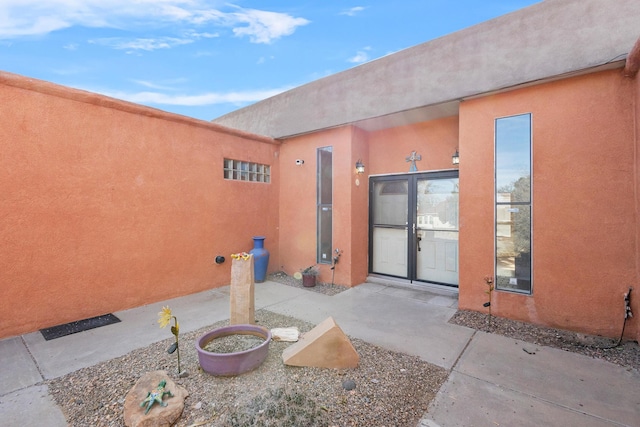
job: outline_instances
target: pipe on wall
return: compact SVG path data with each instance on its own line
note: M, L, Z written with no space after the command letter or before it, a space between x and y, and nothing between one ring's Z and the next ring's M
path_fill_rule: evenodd
M640 69L640 38L638 38L628 55L626 61L623 73L625 77L635 78L635 77Z

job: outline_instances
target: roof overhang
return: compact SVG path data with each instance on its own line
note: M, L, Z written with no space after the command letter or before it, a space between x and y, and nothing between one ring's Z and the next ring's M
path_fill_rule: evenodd
M235 111L214 120L218 124L279 139L349 124L368 130L378 130L457 114L459 102L469 98L595 71L609 67L620 67L640 34L640 10L636 0L616 0L614 7L606 0L547 0L529 7L315 81Z
M587 69L578 71L565 75L556 76L541 80L522 84L464 98L464 99L448 101L440 104L425 106L409 110L394 113L383 116L371 118L350 123L347 123L368 131L375 131L433 120L440 118L458 115L459 106L464 100L477 98L501 93L512 90L555 81L571 77L624 67L626 61L622 60Z

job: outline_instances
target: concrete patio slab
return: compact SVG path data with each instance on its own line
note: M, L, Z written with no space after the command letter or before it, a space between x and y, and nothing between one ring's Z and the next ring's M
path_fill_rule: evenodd
M452 367L473 333L471 329L448 324L448 320L457 310L437 304L429 304L429 299L407 298L405 293L398 296L383 292L386 288L375 284L371 285L367 283L343 292L331 297L319 294L306 295L302 298L290 300L267 307L269 310L294 317L304 319L317 324L332 315L346 334L389 349L420 357L423 360L448 369Z
M413 355L451 371L450 376L420 423L419 427L520 426L640 426L640 372L576 354L539 346L450 324L448 320L455 312L455 295L408 289L395 290L384 284L367 283L332 296L271 282L255 284L256 309L265 309L317 324L331 316L346 334L388 349ZM66 426L64 417L49 395L44 381L127 353L133 350L170 337L170 331L158 328L157 313L166 304L179 316L182 332L188 332L230 318L229 287L224 287L115 313L123 322L47 341L38 332L0 341L0 380L3 386L0 392L0 423L9 427L31 425Z
M607 362L553 348L535 345L497 335L477 332L455 369L459 373L494 385L505 390L513 390L537 400L552 402L557 406L598 418L603 418L624 425L640 425L640 374Z
M440 305L444 307L457 308L458 303L457 298L452 295L440 295L422 290L416 289L405 289L391 286L387 286L378 290L379 293L404 298L420 300L432 304Z
M2 385L0 394L16 391L37 383L43 380L35 363L24 344L21 337L15 337L7 339L0 340L0 372L0 383Z
M454 371L446 382L429 408L429 412L419 425L423 427L479 427L514 426L523 427L560 426L602 427L615 425L608 420L569 409L555 403L489 382L482 380Z
M640 416L640 374L636 371L577 354L543 346L539 346L501 336L478 332L473 337L421 423L420 427L452 427L513 425L524 426L639 426Z
M288 301L293 301L297 298L301 297L308 298L306 297L313 298L320 294L306 290L267 281L267 282L255 284L255 302L256 310L269 307L274 304L281 303L285 303Z
M85 367L93 365L125 354L133 350L170 337L170 331L158 327L157 314L166 304L178 315L183 333L229 318L229 297L223 293L214 291L206 291L199 293L114 313L122 322L46 341L39 331L22 336L29 350L35 359L45 379L55 378Z
M36 385L4 395L0 397L0 424L7 427L30 426L67 427L68 425L64 416L61 410L56 404L48 392L48 387L45 385Z

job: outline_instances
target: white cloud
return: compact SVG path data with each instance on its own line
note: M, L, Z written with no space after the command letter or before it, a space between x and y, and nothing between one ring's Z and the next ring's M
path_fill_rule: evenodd
M184 32L184 36L196 39L207 38L216 38L220 36L220 34L219 33L197 32L193 30L188 30Z
M369 47L365 47L364 49L357 52L356 55L348 59L348 62L360 64L361 63L367 62L369 59L369 55L367 51L369 51L372 49Z
M0 0L0 39L7 39L25 36L38 36L75 26L118 29L136 31L162 27L177 28L211 26L219 28L231 28L235 36L248 36L252 43L271 43L279 38L293 34L298 27L308 24L308 20L283 13L252 9L247 9L227 4L223 6L230 11L225 11L213 8L211 0L19 0ZM188 32L194 37L217 37L216 33L198 32L190 28Z
M245 9L238 13L233 14L239 23L247 24L247 26L234 28L233 31L236 35L241 36L249 35L251 41L255 43L269 43L283 36L291 35L295 31L298 26L302 26L311 22L303 18L295 18L287 14L278 13L251 9Z
M197 40L203 38L214 38L219 36L217 34L209 33L198 33L194 31L185 31L183 38L171 37L143 38L130 39L124 38L101 38L89 40L89 43L105 46L120 50L136 51L137 50L152 51L160 49L168 49L173 47L192 43Z
M152 82L141 80L130 80L133 82L139 85L150 88L150 89L163 90L172 90L172 88L168 86L162 85L157 84Z
M365 10L366 8L361 6L357 6L340 12L340 15L354 16L359 13Z
M256 64L259 65L264 63L268 60L272 60L276 58L274 56L270 56L268 57L261 57L257 60Z
M141 38L129 40L130 39L116 38L105 38L90 40L90 43L106 46L121 50L140 50L151 51L159 49L167 49L175 46L193 43L193 40L189 39L183 39L167 37L163 37L159 38Z
M0 38L10 38L22 36L40 35L44 34L71 26L67 21L53 17L45 17L39 16L32 19L27 18L15 19L7 14L0 10Z
M248 91L243 91L220 93L208 93L193 95L171 95L163 93L150 91L134 92L114 91L90 89L84 89L96 93L98 93L115 98L139 104L150 105L204 106L219 104L224 104L253 103L276 95L292 88L290 86L285 88Z

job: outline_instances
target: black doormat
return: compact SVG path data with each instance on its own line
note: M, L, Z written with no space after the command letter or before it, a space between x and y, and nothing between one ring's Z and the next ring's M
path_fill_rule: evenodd
M43 336L47 341L80 332L120 322L120 320L113 313L82 320L77 321L40 330Z

